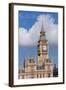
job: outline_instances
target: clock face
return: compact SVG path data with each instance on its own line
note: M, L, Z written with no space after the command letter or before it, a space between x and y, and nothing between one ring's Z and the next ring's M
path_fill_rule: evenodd
M43 50L46 50L46 46L43 46Z

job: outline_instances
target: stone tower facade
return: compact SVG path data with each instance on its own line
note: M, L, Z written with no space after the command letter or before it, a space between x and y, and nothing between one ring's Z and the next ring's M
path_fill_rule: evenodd
M40 38L38 42L38 63L39 65L43 65L46 61L48 58L48 40L46 40L46 36L44 31L43 30L43 25L40 33Z

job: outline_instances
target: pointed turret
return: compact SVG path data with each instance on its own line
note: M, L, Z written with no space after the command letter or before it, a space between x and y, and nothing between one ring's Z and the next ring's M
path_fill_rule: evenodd
M42 23L40 35L40 40L42 40L46 39L46 36L44 30L43 23Z

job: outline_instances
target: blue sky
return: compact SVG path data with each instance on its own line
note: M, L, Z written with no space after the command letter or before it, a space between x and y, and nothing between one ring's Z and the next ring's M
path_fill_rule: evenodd
M40 12L26 11L19 11L19 17L18 15L19 24L19 28L25 28L28 32L30 29L34 24L37 20L37 17L40 15L49 15L53 18L54 22L54 24L58 24L58 13L48 12ZM29 57L29 58L34 57L37 62L37 46L29 46L31 47L25 46L20 46L19 44L18 48L19 46L19 67L22 63L23 65L23 62L25 58L26 56L26 58ZM54 64L56 64L58 67L58 45L56 44L51 45L53 44L49 44L49 57L53 60ZM25 35L24 36L25 38Z
M32 27L32 26L35 22L37 20L37 16L42 15L48 15L46 14L52 15L50 16L54 18L54 23L58 24L58 13L46 12L39 12L27 11L19 11L19 27L23 27L28 29ZM23 24L22 22L23 20Z

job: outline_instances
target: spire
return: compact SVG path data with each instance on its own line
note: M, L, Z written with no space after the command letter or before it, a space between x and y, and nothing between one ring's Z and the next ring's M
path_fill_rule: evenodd
M43 24L43 22L42 22L40 34L45 35Z
M46 39L45 32L44 32L43 21L42 23L40 35L40 39L42 40Z
M43 21L41 27L41 32L44 32L43 23Z
M23 65L25 69L25 60L24 58L24 62Z

